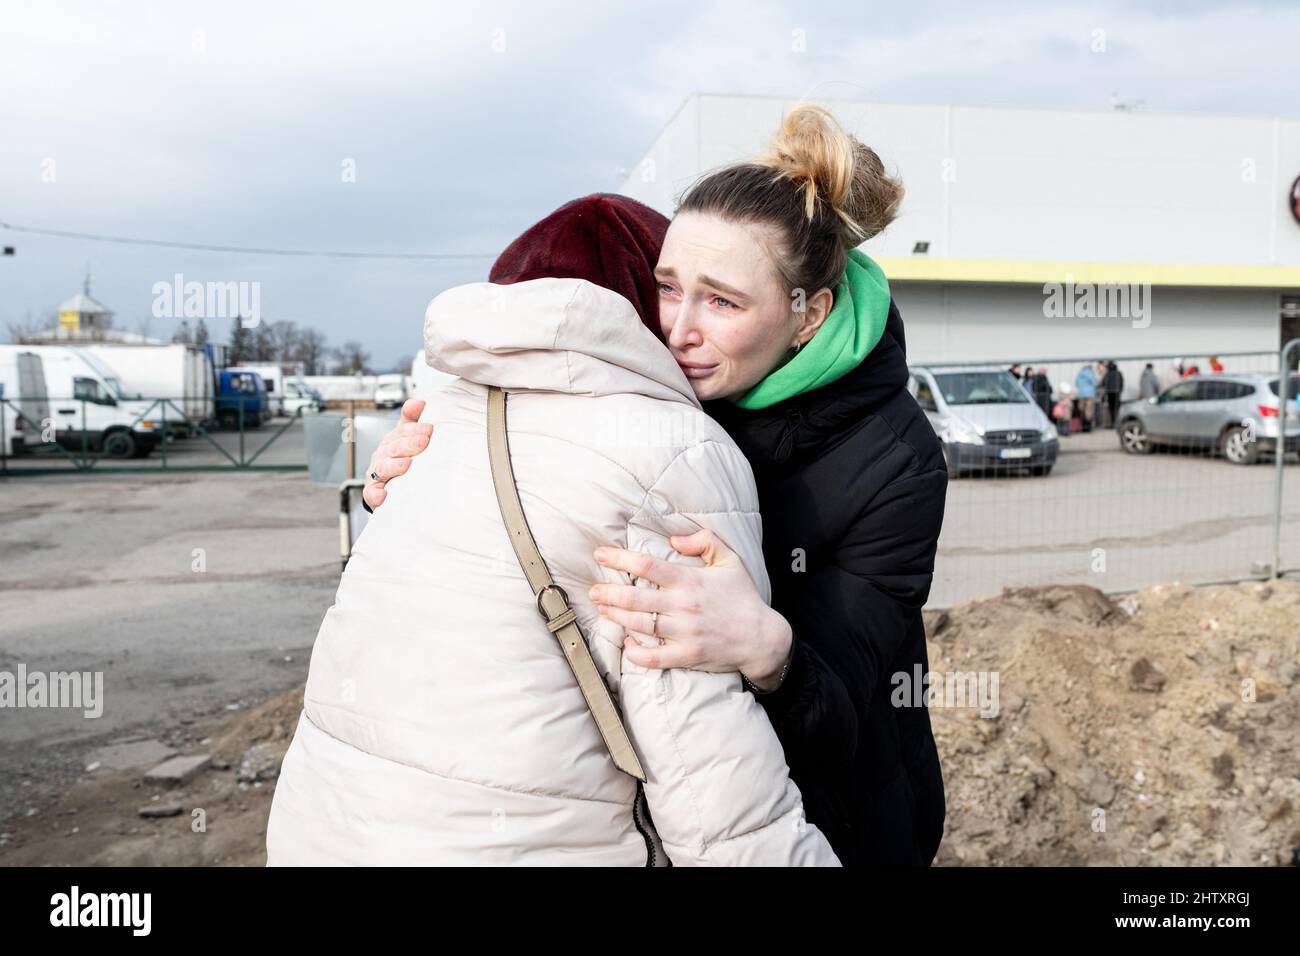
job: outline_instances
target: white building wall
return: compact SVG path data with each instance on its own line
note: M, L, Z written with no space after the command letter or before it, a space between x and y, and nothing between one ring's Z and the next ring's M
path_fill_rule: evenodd
M911 258L915 242L929 241L929 260L1004 260L1060 264L1064 280L1072 263L1259 266L1300 266L1300 226L1286 208L1288 187L1300 172L1300 120L1120 111L1081 111L824 101L849 131L878 151L887 168L901 176L906 192L898 220L863 246L864 252L881 259ZM1042 284L891 282L907 325L910 358L927 361L1185 355L1277 349L1281 289L1154 287L1152 324L1140 329L1123 319L1044 318ZM761 153L794 98L699 95L682 105L622 190L670 216L680 195L702 172Z
M678 197L696 177L699 164L700 97L690 97L670 120L645 155L633 168L619 192L644 203L671 217Z
M907 193L897 223L863 247L873 257L909 256L916 240L930 241L930 258L1014 259L1107 262L1257 264L1300 264L1300 227L1286 210L1286 189L1300 172L1300 119L1113 111L1081 111L824 101L844 126L879 153L888 168L901 175ZM761 153L784 113L798 101L778 98L703 95L689 98L624 184L622 191L670 215L680 193L704 171Z

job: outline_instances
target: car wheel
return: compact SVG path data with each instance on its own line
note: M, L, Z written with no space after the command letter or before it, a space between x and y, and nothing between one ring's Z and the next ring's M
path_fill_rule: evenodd
M1233 426L1224 432L1220 441L1220 450L1224 456L1230 462L1237 465L1251 465L1255 464L1259 456L1258 442L1251 439L1246 428L1239 426Z
M1048 464L1044 465L1030 466L1030 475L1038 477L1045 477L1051 474L1053 468L1053 464Z
M137 453L137 444L133 436L129 431L119 430L106 433L103 439L102 450L106 457L118 459L133 458Z
M1136 419L1130 419L1121 423L1119 434L1121 447L1127 454L1148 454L1153 450L1153 445L1141 421Z

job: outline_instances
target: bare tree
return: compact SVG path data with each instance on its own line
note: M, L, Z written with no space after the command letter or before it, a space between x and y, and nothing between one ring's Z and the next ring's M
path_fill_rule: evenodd
M253 332L251 346L252 360L257 362L268 363L276 361L276 343L275 336L269 324L259 324Z
M274 323L270 326L271 337L274 344L275 356L274 360L283 363L296 361L295 355L299 338L302 334L294 322L282 320Z
M44 320L35 318L29 310L23 320L12 320L7 322L7 330L10 344L20 344L41 333L49 330L52 323L48 318Z
M299 333L296 351L293 360L302 364L304 375L317 375L323 373L327 354L327 341L324 334L314 329L305 329Z
M233 366L238 366L254 360L253 345L253 336L250 330L245 327L237 317L232 324L230 341L226 353L226 361Z
M366 352L361 344L355 341L348 341L333 352L338 365L338 373L344 374L369 373L370 354Z

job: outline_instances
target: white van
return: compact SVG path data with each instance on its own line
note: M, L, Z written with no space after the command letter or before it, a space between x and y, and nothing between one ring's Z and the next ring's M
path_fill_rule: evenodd
M285 400L284 385L285 377L282 367L277 364L250 364L246 363L240 366L241 369L255 372L262 378L265 388L268 402L272 415L279 416L290 414L287 410Z
M283 414L292 417L301 412L306 413L323 411L325 407L324 401L320 394L300 378L290 379L286 378L283 383L282 404Z
M400 373L380 374L376 381L376 386L373 397L376 408L391 408L400 407L405 401L407 397L407 389L406 376Z
M82 348L71 346L27 345L0 345L0 398L4 399L2 455L16 454L53 441L72 451L87 451L115 458L146 457L162 438L163 426L161 409L151 408L152 402L127 399L113 371Z

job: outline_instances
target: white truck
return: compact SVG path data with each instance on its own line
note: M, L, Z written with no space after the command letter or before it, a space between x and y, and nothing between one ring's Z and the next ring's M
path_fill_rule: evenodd
M145 457L163 439L162 417L149 409L153 402L132 400L124 392L113 370L83 348L71 346L29 345L0 345L0 435L0 453L7 456L26 452L55 442L74 452L89 452L115 458Z
M129 397L149 400L168 399L167 417L170 427L184 434L192 433L196 427L215 418L214 372L207 353L199 347L183 344L127 344L97 343L81 346L88 353L98 358L115 372L123 390ZM161 418L163 409L157 408L153 411Z

